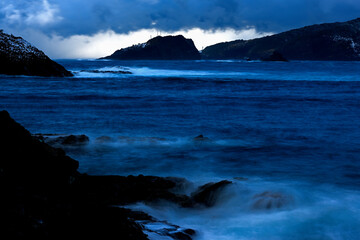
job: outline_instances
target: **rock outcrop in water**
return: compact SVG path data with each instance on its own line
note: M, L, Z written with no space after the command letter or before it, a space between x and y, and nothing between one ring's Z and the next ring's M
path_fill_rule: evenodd
M111 239L117 236L120 239L144 240L148 237L143 233L141 225L135 221L144 220L144 215L113 206L117 204L127 204L139 201L151 201L164 198L176 200L177 196L169 191L176 183L159 177L132 176L127 177L113 176L90 176L77 172L78 162L67 156L63 150L52 147L34 137L24 128L13 120L6 111L0 111L0 189L1 193L0 204L0 225L2 230L1 234L4 239L26 238L55 239L73 237L81 239L85 238Z
M67 238L71 236L78 238L89 238L108 239L117 238L127 240L143 240L148 239L146 233L169 237L178 240L191 240L196 231L190 229L186 229L165 222L161 222L145 214L114 206L121 206L138 202L153 203L160 201L169 201L183 207L192 208L200 205L210 207L214 205L223 188L231 182L223 181L202 186L190 196L175 192L185 185L187 180L176 178L166 178L150 176L93 176L77 172L79 163L65 154L62 149L52 147L44 142L41 136L33 135L11 118L8 112L0 110L0 189L1 193L0 204L0 225L2 229L2 236L6 239L23 238L50 239ZM155 222L164 225L164 228L155 230L150 228ZM80 139L86 139L80 135Z
M9 35L0 30L0 74L13 75L47 76L46 77L50 76L61 77L73 76L73 74L65 69L64 67L57 63L53 61L41 51L20 37L16 37L12 35Z
M82 174L77 171L79 163L65 154L62 149L52 147L44 142L43 136L33 135L11 118L8 112L0 110L0 189L1 193L0 204L0 225L2 229L2 236L6 239L22 238L53 239L72 237L108 239L117 238L127 240L147 240L147 234L153 234L178 240L191 240L196 233L191 229L186 229L163 221L159 221L146 214L115 206L122 206L139 202L150 204L156 204L166 201L173 203L185 208L210 207L214 206L224 190L231 182L226 180L202 185L190 195L182 194L183 190L189 183L185 179L170 177L166 178L151 176L95 176ZM86 136L78 135L80 141L87 140ZM163 226L163 228L151 229L154 224ZM71 139L76 140L75 136L69 135Z
M48 144L55 147L67 146L71 145L73 146L84 145L88 144L90 140L89 137L83 134L81 135L71 135L51 134L34 134L33 136L39 140Z
M252 209L257 210L270 210L282 208L287 207L292 204L294 200L292 197L280 192L276 192L266 191L259 194L256 194L253 198L254 201L252 205Z
M251 40L239 40L215 44L206 48L202 52L202 59L243 59L258 60L266 58L270 53L275 51L279 53L285 58L291 60L331 60L360 61L360 18L346 22L329 23L309 26L269 36ZM278 57L274 59L278 61Z
M197 204L201 204L207 207L211 207L215 205L218 199L220 194L224 189L224 188L232 183L232 182L225 180L215 183L208 183L204 185L199 187L197 191L195 191L192 195L192 200Z
M166 37L158 36L151 39L145 43L140 44L118 50L111 55L103 59L131 60L197 60L201 58L199 51L196 48L192 40L184 37L180 35L176 36L164 36Z

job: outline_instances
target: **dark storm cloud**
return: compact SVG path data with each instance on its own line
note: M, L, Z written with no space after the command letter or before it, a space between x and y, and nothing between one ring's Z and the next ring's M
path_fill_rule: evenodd
M182 29L201 28L206 30L227 28L242 29L250 26L255 28L259 31L277 32L306 25L317 23L349 20L360 16L360 0L354 0L15 0L3 0L0 4L0 27L13 29L30 28L40 29L45 32L59 34L63 36L68 36L76 34L93 34L101 31L112 30L118 33L124 33L141 29L154 28L165 31L174 31Z

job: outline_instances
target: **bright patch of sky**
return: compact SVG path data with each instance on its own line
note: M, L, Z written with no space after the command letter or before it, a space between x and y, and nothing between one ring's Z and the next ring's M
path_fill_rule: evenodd
M168 35L182 35L193 40L198 50L201 50L207 46L221 42L239 39L251 39L261 37L266 35L270 35L273 33L259 33L253 28L237 31L230 29L207 31L197 28L196 28L185 31L167 32L162 32L155 29L144 29L126 34L119 34L110 30L92 35L74 35L66 38L56 35L48 36L40 32L36 32L30 31L25 33L25 37L28 41L37 43L36 47L40 49L48 49L47 53L49 57L57 59L62 58L100 58L111 54L118 49L128 47L134 44L143 43L147 41L151 38L159 35L163 36Z

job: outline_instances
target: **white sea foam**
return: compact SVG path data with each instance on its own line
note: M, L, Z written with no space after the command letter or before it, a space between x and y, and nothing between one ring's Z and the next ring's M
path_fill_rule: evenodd
M332 74L321 69L311 69L306 71L302 71L303 66L308 68L307 62L295 61L286 63L278 62L267 62L236 60L200 60L193 62L195 66L200 65L195 71L193 66L191 69L179 69L171 62L165 62L166 68L162 68L159 64L150 63L148 64L144 63L140 66L130 66L125 62L123 66L113 66L90 69L70 69L75 73L75 77L82 78L119 78L144 77L161 78L174 77L210 79L221 79L226 82L228 79L235 80L251 79L252 80L272 80L295 81L359 81L356 72L350 73L339 71ZM118 71L122 71L125 69L133 74L127 74L115 73ZM333 64L335 69L337 69L335 64L331 61L330 65ZM100 72L93 73L94 69ZM101 72L104 71L113 71L113 73L109 72ZM327 63L320 62L323 65ZM294 69L300 69L295 72ZM107 62L113 63L111 60ZM99 62L104 62L104 59ZM318 65L318 62L313 63ZM330 66L325 66L326 68Z
M215 71L207 70L209 71L199 70L188 70L166 69L161 69L145 67L131 67L113 66L111 67L104 67L99 69L79 70L73 70L75 77L82 78L113 78L146 77L161 77L159 78L168 77L177 77L196 78L200 77L205 78L211 77L212 78L216 78L227 77L225 78L234 77L248 77L250 76L258 78L262 74L251 72L231 72ZM127 71L132 74L124 74L120 71Z
M92 134L88 134L92 138L91 144L98 145L105 145L114 147L135 146L167 146L178 147L185 146L183 147L196 146L208 146L245 147L243 148L251 147L249 148L259 147L264 144L262 141L254 140L253 141L241 139L215 139L204 137L204 140L189 136L190 137L178 137L166 138L159 136L138 136L116 135L112 134L111 136L99 136Z
M342 190L328 186L315 186L303 183L267 182L262 180L254 181L250 179L249 181L239 182L227 189L218 205L207 209L188 209L177 207L172 204L159 206L150 206L142 204L131 206L132 209L141 210L146 212L160 220L165 220L180 226L197 230L197 240L210 240L267 239L336 239L357 240L360 232L357 226L360 222L360 195L356 192ZM270 192L289 197L290 201L283 206L279 207L275 205L271 208L256 209L252 207L258 195L265 192Z
M151 240L172 240L174 239L168 236L164 236L160 235L155 232L145 230L144 232L148 237Z
M120 78L123 77L119 74L109 73L98 73L83 71L72 71L74 75L75 78L92 78L96 79L97 78Z
M257 60L213 60L216 62L231 63L258 63L263 61Z

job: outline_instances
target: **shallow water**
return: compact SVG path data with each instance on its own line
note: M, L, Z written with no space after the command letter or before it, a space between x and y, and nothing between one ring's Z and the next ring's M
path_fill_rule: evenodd
M360 64L356 62L289 62L195 61L128 61L58 60L68 69L75 73L75 78L0 77L0 107L9 111L12 117L33 133L86 134L91 140L88 146L66 148L67 153L80 162L80 171L91 174L150 175L185 177L196 184L225 179L236 182L215 208L204 210L187 210L165 205L161 208L137 206L164 220L199 230L198 239L358 239L360 235L358 228L360 221L360 159ZM280 195L289 200L283 207L258 210L251 207L256 201L256 196L270 191L270 200L279 200ZM193 139L200 134L207 138L202 142ZM131 71L132 75L116 73L116 71ZM240 182L237 177L247 178Z

